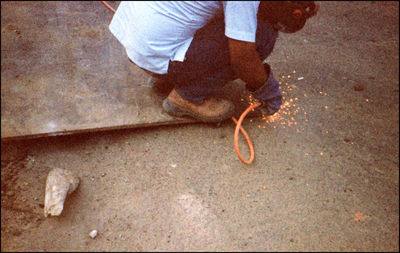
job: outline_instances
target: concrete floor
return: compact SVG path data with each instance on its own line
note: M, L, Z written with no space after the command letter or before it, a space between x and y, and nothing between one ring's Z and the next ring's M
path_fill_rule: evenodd
M145 85L148 75L133 64L130 64L123 48L107 29L113 14L99 2L4 2L2 6L2 26L1 46L2 54L1 109L2 113L1 130L2 139L22 138L75 133L81 132L105 130L136 126L146 126L180 121L171 117L160 109L162 98L152 93Z
M266 121L258 117L243 123L255 145L255 162L249 166L241 163L233 149L233 124L229 120L219 127L201 123L108 131L24 140L8 141L1 139L1 251L8 251L236 251L399 251L399 81L398 2L323 2L318 16L310 20L302 31L293 35L281 34L270 61L275 76L282 82L285 104L278 115ZM82 180L78 190L69 197L61 217L43 218L44 185L47 173L53 167L67 168L77 173ZM3 70L18 69L4 63L2 42L2 129L3 125ZM92 229L97 229L100 233L94 240L87 236ZM98 21L108 25L106 8ZM107 80L107 74L100 72L91 78ZM16 29L4 27L2 21L2 35ZM101 3L89 3L100 13ZM241 149L246 156L245 142L241 141ZM2 2L2 14L6 5ZM47 4L37 3L44 8Z

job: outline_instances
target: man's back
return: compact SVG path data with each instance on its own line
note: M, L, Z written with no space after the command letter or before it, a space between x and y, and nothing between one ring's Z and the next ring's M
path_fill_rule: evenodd
M216 15L224 13L228 32L227 36L231 33L234 39L253 41L255 40L255 32L257 24L256 16L259 2L230 2L208 1L149 1L147 2L121 2L114 17L110 25L110 30L126 49L129 58L139 66L152 72L160 74L167 73L169 61L183 61L186 53L193 39L195 32L206 24Z
M222 11L221 4L215 1L203 2L192 1L186 2L177 1L145 2L137 2L121 2L119 7L110 25L110 30L126 48L130 58L141 67L146 68L151 68L155 72L162 72L167 66L169 59L182 61L185 53L191 42L196 31L205 25L218 11Z

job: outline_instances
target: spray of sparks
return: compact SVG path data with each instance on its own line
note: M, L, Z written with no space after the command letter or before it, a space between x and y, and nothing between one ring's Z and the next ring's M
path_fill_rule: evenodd
M295 130L298 132L304 131L304 128L299 128L296 121L296 115L302 113L307 116L308 112L303 108L300 107L296 104L301 100L297 97L293 97L292 94L293 88L297 87L288 83L292 80L296 80L295 74L296 74L295 69L293 72L287 75L282 75L279 81L280 88L283 98L281 109L278 112L271 116L267 116L262 113L262 118L263 124L258 124L258 128L266 128L267 125L277 128L279 124L282 128L291 127L295 127ZM257 103L256 99L250 94L248 98L249 105ZM304 79L304 77L298 77L297 80L300 81ZM252 119L248 119L251 123L255 123L256 121ZM304 92L304 97L308 97L307 96ZM309 121L306 117L305 122ZM327 95L326 93L323 95Z
M305 116L300 120L303 122L308 122L308 117L310 114L312 108L312 104L307 110L298 106L297 103L303 98L307 99L307 94L305 93L299 98L294 96L292 91L297 86L289 83L292 81L304 82L305 78L301 76L297 77L295 69L289 74L280 76L279 84L283 99L281 108L278 112L271 116L267 116L262 113L262 124L259 123L259 120L255 119L249 119L250 123L254 123L258 124L258 128L265 128L268 126L275 128L279 127L284 128L294 128L297 133L304 132L304 128L298 126L296 119L299 114L303 114ZM252 105L258 102L250 93L247 102ZM330 109L327 105L323 105L321 110L328 111ZM318 93L322 96L326 96L329 95L325 92L321 91ZM328 135L330 130L325 130L323 133ZM313 154L305 153L305 157L309 157ZM324 152L320 151L318 155L324 156ZM367 98L364 102L368 103L371 101ZM354 142L350 142L345 140L345 142L349 142L349 144L354 145Z

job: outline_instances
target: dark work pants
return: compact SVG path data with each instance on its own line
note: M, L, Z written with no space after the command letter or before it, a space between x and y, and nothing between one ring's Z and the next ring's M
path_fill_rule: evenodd
M177 62L179 61L170 62L167 74L158 76L174 85L177 92L185 99L193 103L200 104L206 99L210 97L217 88L222 88L226 83L235 79L234 74L231 68L230 64L228 44L228 40L224 33L224 22L223 17L215 19L197 32L185 56L184 62ZM259 20L256 35L256 49L261 60L264 61L272 51L277 37L277 31L273 29L271 24Z

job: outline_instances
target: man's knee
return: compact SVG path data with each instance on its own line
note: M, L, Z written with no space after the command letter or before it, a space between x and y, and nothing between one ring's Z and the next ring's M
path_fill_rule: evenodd
M278 31L276 31L270 23L260 20L259 20L257 28L256 39L256 50L258 53L262 61L266 59L272 52L278 35Z

